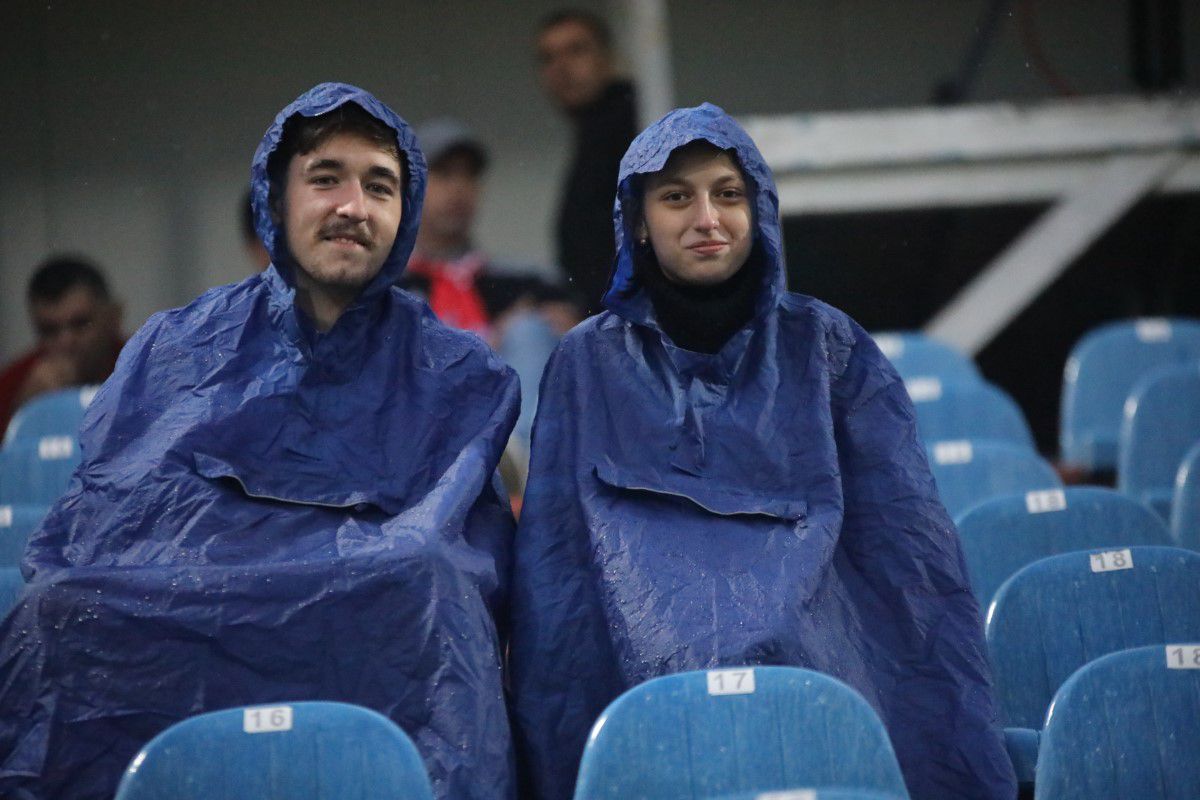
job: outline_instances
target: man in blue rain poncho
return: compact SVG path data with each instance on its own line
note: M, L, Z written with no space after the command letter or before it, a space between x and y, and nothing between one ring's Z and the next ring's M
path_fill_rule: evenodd
M777 197L769 171L749 136L718 108L707 105L671 113L638 136L623 159L615 215L618 256L604 312L566 335L544 375L533 439L531 472L517 538L511 649L519 753L539 800L568 799L587 732L604 707L621 692L656 675L723 665L766 664L802 666L831 674L860 691L883 717L912 795L919 800L1012 797L1016 787L995 718L978 605L969 588L955 529L938 499L903 384L867 334L844 314L814 299L786 292Z
M328 698L366 705L387 715L415 738L440 798L491 800L512 795L511 756L494 616L505 599L513 520L492 479L519 404L515 378L479 339L443 327L419 301L393 287L413 247L425 182L425 162L407 125L372 95L343 84L322 84L302 96L277 116L255 155L251 177L258 232L272 254L273 267L238 284L211 290L187 307L155 315L124 349L115 373L93 400L82 430L83 465L32 541L23 566L31 587L0 633L0 797L109 798L125 765L142 744L171 723L203 711L248 704Z

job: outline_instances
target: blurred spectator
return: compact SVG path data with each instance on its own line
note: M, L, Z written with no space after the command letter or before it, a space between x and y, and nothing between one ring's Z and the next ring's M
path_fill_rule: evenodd
M598 313L611 271L614 249L611 226L616 182L620 159L637 132L635 93L631 83L616 76L610 29L603 19L590 11L572 9L556 11L543 18L537 33L536 50L541 82L545 91L571 121L575 130L574 152L560 201L557 229L558 260L567 277L584 302L588 314Z
M56 257L43 262L32 275L27 288L28 309L37 340L34 348L4 368L0 375L0 435L20 406L37 395L77 385L102 383L112 372L124 341L120 330L122 309L112 298L105 277L94 264L75 257Z
M240 223L243 248L256 271L265 270L270 264L270 255L258 236L255 227L251 192L248 188L242 196L240 211Z
M488 161L486 149L462 124L448 118L426 123L417 129L418 141L426 157L429 170L422 216L415 247L399 286L424 296L439 319L450 326L479 333L517 370L523 393L522 413L516 431L527 443L542 370L559 337L580 320L580 311L563 290L519 269L499 264L474 246L473 229Z

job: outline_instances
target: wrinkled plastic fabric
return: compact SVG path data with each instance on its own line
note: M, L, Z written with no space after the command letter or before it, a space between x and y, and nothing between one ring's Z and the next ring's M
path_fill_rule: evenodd
M749 137L720 109L707 105L671 113L639 136L623 160L615 215L618 255L606 311L567 334L544 374L533 436L531 473L517 536L511 647L519 757L540 800L568 799L588 730L605 706L623 691L656 675L723 665L768 664L801 666L831 674L857 689L883 717L913 798L1012 798L1016 788L999 727L983 645L980 609L970 590L956 531L940 503L903 384L868 335L845 315L814 299L785 292L777 195L768 169ZM631 253L640 175L661 169L672 150L698 138L733 152L749 180L756 222L754 256L765 259L763 293L753 320L712 356L679 349L660 331L647 296L637 286Z
M495 490L494 472L520 403L515 377L475 336L448 330L420 302L392 286L407 261L415 235L425 178L424 160L406 123L371 96L350 86L324 83L281 112L254 157L252 176L258 231L275 258L266 273L206 293L189 306L154 316L125 348L116 371L89 406L82 432L83 464L29 546L23 568L32 584L0 632L0 796L110 798L129 759L151 736L189 715L233 706L319 699L358 703L387 715L413 736L440 798L493 800L513 793L512 762L495 617L505 602L514 524L506 502ZM295 307L289 255L268 211L266 162L291 114L316 115L352 101L395 129L409 175L397 241L381 271L329 332L320 335Z

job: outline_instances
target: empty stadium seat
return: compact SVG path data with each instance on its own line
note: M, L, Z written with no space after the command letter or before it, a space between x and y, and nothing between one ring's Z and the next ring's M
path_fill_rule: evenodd
M0 567L0 620L13 608L20 590L24 587L24 581L17 567Z
M1197 797L1200 790L1200 641L1128 649L1093 660L1070 677L1056 694L1043 732L1036 774L1036 800L1183 800Z
M894 794L862 789L799 788L762 792L739 793L708 798L704 800L900 800L900 796Z
M99 386L84 386L57 391L36 397L20 408L9 424L4 436L5 447L16 441L27 441L39 439L45 436L66 436L77 437L85 410L98 390Z
M33 441L16 441L0 451L0 504L33 504L50 505L64 492L74 471L81 459L77 439L69 436L47 436Z
M1133 547L1116 550L1076 551L1036 561L1011 576L998 590L987 614L986 639L1004 725L1040 731L1053 694L1069 676L1089 661L1118 650L1173 641L1200 640L1200 554L1171 547ZM1017 776L1025 781L1034 780L1032 766L1037 760L1037 736L1009 730L1007 738L1009 746L1015 765L1024 765Z
M1197 442L1184 458L1176 477L1175 491L1172 505L1171 530L1172 537L1179 546L1200 551L1200 441Z
M1136 384L1127 401L1118 446L1118 489L1155 509L1165 520L1169 519L1178 470L1189 449L1200 437L1200 359L1195 364L1162 368L1147 374Z
M944 506L952 517L957 517L970 508L993 497L1018 492L1062 487L1061 480L1050 465L1028 447L989 440L956 440L936 442L929 446L930 465Z
M970 510L956 520L972 585L982 607L987 608L1000 585L1021 568L1040 559L1072 551L1137 546L1169 546L1173 544L1165 523L1147 508L1114 491L1097 487L1073 487L1065 489L1014 494L995 498Z
M29 535L40 523L47 511L47 507L32 505L0 505L0 567L17 566L22 558Z
M285 798L289 800L384 800L431 800L432 794L425 768L410 738L388 719L363 707L331 702L300 702L287 705L239 708L199 715L175 724L149 742L130 763L117 791L116 800L244 800L248 798Z
M936 378L946 381L961 381L968 382L982 380L979 371L972 360L951 346L923 334L915 332L889 331L871 335L873 339L901 376L907 380L914 378Z
M919 434L925 443L962 439L1003 441L1035 449L1033 436L1024 415L1014 400L1000 388L982 381L960 382L945 382L937 378L916 378L905 381L916 412Z
M1075 345L1065 367L1060 419L1060 448L1063 461L1095 470L1111 470L1117 466L1117 446L1125 401L1137 380L1155 367L1200 360L1200 321L1185 319L1142 319L1108 324L1090 332Z
M784 667L751 667L682 673L654 679L627 691L605 710L592 730L584 752L574 800L627 800L634 797L673 800L800 787L874 790L904 798L908 796L886 731L868 703L851 688L828 676L813 671Z

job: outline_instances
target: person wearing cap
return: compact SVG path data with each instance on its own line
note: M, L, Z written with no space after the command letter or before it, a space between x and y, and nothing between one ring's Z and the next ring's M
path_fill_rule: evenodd
M438 800L505 800L516 792L501 668L504 640L495 623L505 605L514 521L494 473L518 412L517 378L480 339L441 324L420 301L395 287L415 242L425 185L425 161L409 126L378 99L357 87L332 83L314 87L280 112L259 145L250 169L256 230L271 256L271 266L236 284L211 289L187 306L154 315L124 348L114 373L87 409L80 439L85 460L28 545L22 569L28 586L0 631L0 797L27 800L112 798L123 771L147 741L173 723L217 709L323 700L359 704L385 715L408 733L423 758Z
M417 127L417 138L426 156L429 172L421 223L412 255L398 285L425 298L438 318L449 326L477 333L487 341L518 371L524 400L516 431L527 443L542 369L559 338L582 318L578 308L564 290L537 277L531 269L498 262L475 246L474 225L489 161L485 147L460 121L444 118L430 121Z

